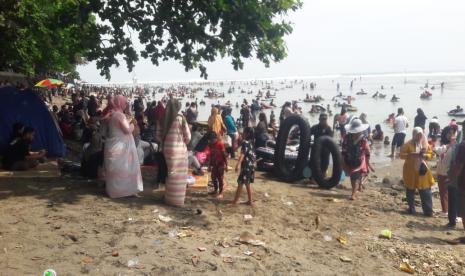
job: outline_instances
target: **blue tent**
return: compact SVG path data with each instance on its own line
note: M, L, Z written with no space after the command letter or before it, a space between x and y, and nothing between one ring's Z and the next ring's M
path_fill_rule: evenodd
M63 157L66 151L66 147L61 133L57 124L49 111L38 95L30 90L19 90L13 87L4 87L0 89L0 151L3 151L8 144L13 124L19 122L25 125L34 128L35 132L35 137L32 144L32 150L46 149L49 156L58 157Z

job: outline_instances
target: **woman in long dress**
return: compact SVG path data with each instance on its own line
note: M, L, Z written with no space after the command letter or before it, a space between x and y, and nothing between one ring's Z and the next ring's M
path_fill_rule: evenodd
M186 120L180 112L181 110L181 103L175 99L170 99L167 104L166 111L162 128L159 139L162 143L162 149L166 162L168 173L165 183L165 194L164 198L166 204L174 206L183 206L186 193L188 166L188 156L187 145L192 137Z
M112 198L117 198L135 195L143 190L143 184L138 156L134 140L132 133L134 128L133 121L129 122L124 112L128 102L124 96L119 95L114 97L111 106L111 116L108 123L108 135L105 141L104 156L104 160L106 187L107 194Z

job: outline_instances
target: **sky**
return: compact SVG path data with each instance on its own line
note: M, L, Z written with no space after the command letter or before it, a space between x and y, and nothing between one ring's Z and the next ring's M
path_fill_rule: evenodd
M303 8L295 12L291 12L287 18L293 23L294 32L286 37L288 55L286 59L278 63L272 63L268 69L257 60L246 60L243 70L235 71L227 58L206 65L210 80L264 78L337 74L363 74L393 72L426 72L465 71L465 61L465 1L461 0L303 0ZM176 81L200 79L198 68L186 73L183 66L174 61L167 61L156 67L150 61L141 59L137 64L133 73L128 73L125 63L121 61L121 67L111 69L111 82L131 82L135 75L139 83L151 81ZM94 62L78 68L82 80L89 82L108 82L99 73Z

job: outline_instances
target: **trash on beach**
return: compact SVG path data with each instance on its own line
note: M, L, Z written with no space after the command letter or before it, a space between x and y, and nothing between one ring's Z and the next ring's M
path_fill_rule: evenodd
M178 234L177 230L175 229L174 229L170 231L169 232L168 234L170 238L176 238Z
M160 211L158 209L154 209L153 212L154 213L158 213Z
M120 254L116 251L114 251L110 254L114 257L118 257L119 255Z
M132 268L143 269L144 267L144 265L140 264L138 259L136 258L129 260L127 264L128 268Z
M331 241L332 241L332 237L328 235L324 235L323 238L324 240L328 242Z
M212 254L214 256L220 256L221 255L221 251L217 250L218 249L213 249Z
M346 263L352 262L352 259L349 258L345 256L341 256L340 259L342 262L348 262Z
M192 235L190 231L180 231L182 232L178 232L176 236L178 237L176 238L182 238L191 237Z
M230 246L229 242L228 242L225 240L222 241L218 243L224 248L229 248Z
M255 239L255 236L249 232L245 231L239 237L239 242L249 244L256 246L265 246L265 242Z
M337 203L342 201L340 199L332 198L327 198L326 200L330 202L334 202Z
M91 257L87 256L83 258L82 261L82 262L87 264L91 263L95 262L94 261Z
M340 235L342 236L337 237L337 241L343 245L345 245L349 242L348 241L347 237Z
M295 204L293 202L289 201L283 203L288 206L292 206Z
M265 242L258 240L252 240L247 243L255 246L264 246L266 245Z
M160 240L155 240L151 243L154 245L161 245L163 242Z
M266 192L265 191L264 195L267 199L268 198L271 196Z
M234 261L232 257L224 257L223 260L224 263L233 263Z
M244 216L244 220L247 221L249 221L253 219L253 216L249 214L245 214Z
M250 256L254 254L254 252L250 251L246 251L242 253L245 254L243 255Z
M407 273L412 274L416 273L415 272L415 269L407 263L406 262L402 262L399 267L400 270Z
M392 237L392 232L390 230L386 229L384 230L382 230L379 236L381 238L387 239L391 239Z
M128 221L133 221L133 218L128 218Z
M207 250L205 247L198 247L197 250L201 252L203 252Z
M191 257L191 259L193 266L197 266L200 260L200 257L195 255Z
M173 219L168 216L164 216L160 214L159 213L158 217L160 221L167 223L173 221L171 220Z

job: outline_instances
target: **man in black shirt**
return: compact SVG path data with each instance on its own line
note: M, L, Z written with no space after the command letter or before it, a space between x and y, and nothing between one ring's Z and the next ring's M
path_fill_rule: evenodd
M319 117L319 124L315 125L312 127L311 128L311 134L312 136L313 134L315 142L319 137L324 136L328 136L333 137L333 132L331 128L328 124L327 119L328 121L328 115L325 113L321 113Z
M40 159L44 158L47 152L44 150L37 152L30 152L30 146L34 137L34 131L31 127L26 127L23 132L21 138L16 140L8 146L3 157L3 165L4 169L11 170L27 170L36 167L38 164Z
M334 134L332 129L331 128L328 124L327 119L328 121L328 115L325 113L321 113L319 117L319 122L318 124L311 127L311 133L314 137L314 141L323 136L326 136L333 137ZM324 148L323 148L321 156L321 167L323 172L325 172L329 166L329 162L330 152Z

